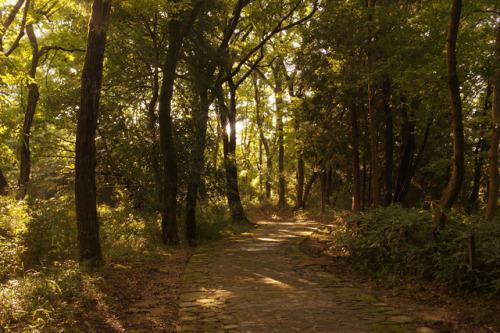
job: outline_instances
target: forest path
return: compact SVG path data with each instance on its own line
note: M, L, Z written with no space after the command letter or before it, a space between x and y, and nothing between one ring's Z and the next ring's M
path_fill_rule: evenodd
M283 220L275 219L274 221L260 222L258 228L229 240L202 247L193 255L187 267L183 278L184 292L181 296L178 332L378 332L435 332L428 328L416 326L412 319L404 315L345 281L326 272L299 250L299 243L316 228L316 223L303 219Z

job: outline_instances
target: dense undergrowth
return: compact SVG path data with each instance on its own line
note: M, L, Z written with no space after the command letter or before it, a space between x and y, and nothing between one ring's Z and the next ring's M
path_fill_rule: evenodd
M432 212L415 208L407 209L394 205L388 208L379 208L366 213L351 214L344 219L343 230L335 234L335 239L330 250L332 255L347 257L356 268L372 274L381 279L385 279L389 276L420 280L430 280L446 286L472 292L489 297L500 297L500 242L500 224L498 220L485 221L455 212L449 214L445 230L436 232L435 237L432 236ZM476 267L471 267L469 259L469 236L474 236L477 261Z
M69 193L60 193L55 197L45 200L33 200L28 197L24 200L18 200L13 197L0 197L0 331L54 331L75 330L84 332L92 329L79 324L87 322L104 322L104 318L98 318L102 312L98 308L106 296L102 290L102 271L106 266L96 269L92 269L76 261L78 257L76 243L77 238L73 196ZM165 252L173 249L164 246L160 240L160 217L158 213L146 207L136 208L132 202L123 197L116 200L122 204L99 204L100 231L105 260L116 258L143 258L146 253ZM226 216L225 210L215 207L198 213L198 234L200 243L214 240L243 231L241 226L232 226ZM184 230L179 230L181 238ZM179 221L182 226L182 215ZM127 196L123 193L118 195Z

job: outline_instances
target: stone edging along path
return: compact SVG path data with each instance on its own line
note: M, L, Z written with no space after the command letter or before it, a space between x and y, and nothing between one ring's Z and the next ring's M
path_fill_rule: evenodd
M340 333L383 332L407 332L428 333L436 332L429 328L417 326L413 319L404 315L345 281L326 272L299 250L299 243L316 228L316 223L298 219L291 221L260 222L259 227L249 232L227 240L200 247L190 260L183 277L184 292L181 296L179 320L176 332L336 332Z

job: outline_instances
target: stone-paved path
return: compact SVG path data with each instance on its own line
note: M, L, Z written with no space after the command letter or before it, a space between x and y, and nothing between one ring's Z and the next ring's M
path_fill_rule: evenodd
M180 322L177 328L177 332L337 332L341 333L360 332L410 332L425 333L436 332L426 327L418 327L413 320L348 283L324 271L318 266L313 264L299 249L299 243L315 229L314 223L303 220L260 223L258 228L249 233L199 249L192 257L187 267L183 280L185 290L181 297L180 310Z

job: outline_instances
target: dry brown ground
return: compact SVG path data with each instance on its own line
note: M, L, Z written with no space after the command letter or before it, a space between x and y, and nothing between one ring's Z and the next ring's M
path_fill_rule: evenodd
M172 332L178 320L178 308L182 285L181 278L186 264L192 251L188 249L178 249L162 254L148 255L143 258L113 259L98 273L103 277L100 286L103 297L98 299L95 307L98 313L85 315L79 318L75 318L81 331L104 332ZM350 267L346 261L327 256L323 251L327 247L328 235L317 233L302 243L301 249L311 256L313 260L335 275L352 282L390 305L408 313L440 332L479 332L500 333L500 327L482 322L470 308L478 308L486 304L500 315L500 300L485 302L459 294L451 295L449 290L444 290L430 284L402 284L398 286L371 280L369 276L361 274ZM272 220L268 212L254 211L249 218L256 220L265 216ZM314 220L327 225L331 219L324 216L313 216ZM277 215L291 215L290 211L285 213Z

